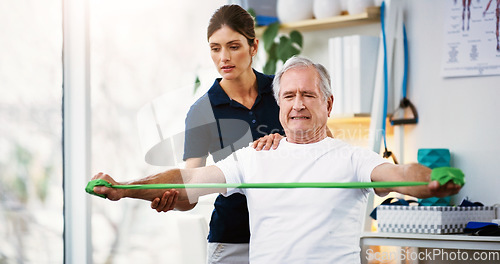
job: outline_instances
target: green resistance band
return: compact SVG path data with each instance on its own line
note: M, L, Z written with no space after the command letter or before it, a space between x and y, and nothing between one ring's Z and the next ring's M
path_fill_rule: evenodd
M388 188L397 187L418 186L427 185L429 182L346 182L342 183L326 182L304 182L282 183L248 183L234 184L222 183L218 184L214 183L196 184L155 184L133 185L113 185L102 179L89 181L85 189L87 193L105 198L105 195L98 194L93 191L93 188L97 186L103 186L120 189L173 189L196 188ZM431 175L431 180L436 180L442 185L446 184L450 180L459 185L463 186L465 183L464 173L460 169L449 167L440 167L432 170Z
M446 184L448 181L452 181L456 184L463 186L465 183L465 179L464 174L460 169L449 167L441 167L437 168L434 168L431 173L431 180L436 180L442 185Z
M196 188L389 188L396 187L417 186L428 185L428 182L339 182L302 182L280 183L243 183L239 184L219 183L189 184L155 184L133 185L112 185L103 179L91 180L85 189L87 193L99 196L105 198L105 195L98 194L93 191L93 188L97 186L103 186L120 189L173 189Z

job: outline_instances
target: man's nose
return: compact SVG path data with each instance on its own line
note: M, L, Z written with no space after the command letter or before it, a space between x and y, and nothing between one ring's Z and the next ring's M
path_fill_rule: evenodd
M295 111L299 111L305 108L304 104L303 103L302 97L299 95L297 95L294 100L293 108Z

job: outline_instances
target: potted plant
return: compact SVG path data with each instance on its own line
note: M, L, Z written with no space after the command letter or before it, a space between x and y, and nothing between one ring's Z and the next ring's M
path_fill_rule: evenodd
M264 48L266 52L267 56L267 60L264 67L263 72L266 74L275 74L277 67L278 62L282 61L283 63L291 57L298 54L302 51L303 43L303 37L301 33L296 30L291 31L289 35L281 34L277 39L279 31L280 25L278 21L267 26L263 34L262 39L264 43Z

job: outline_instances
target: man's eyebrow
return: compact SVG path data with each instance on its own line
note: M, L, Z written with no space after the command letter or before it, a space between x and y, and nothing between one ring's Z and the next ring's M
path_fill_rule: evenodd
M302 91L302 94L315 95L318 93L314 91L310 91L306 90L307 91Z
M293 91L286 91L281 94L284 95L294 94L297 92Z

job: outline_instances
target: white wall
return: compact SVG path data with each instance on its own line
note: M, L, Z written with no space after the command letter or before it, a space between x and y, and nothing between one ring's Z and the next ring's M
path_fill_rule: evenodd
M342 36L354 35L355 34L364 35L379 36L380 30L380 24L376 23L364 25L342 28L333 29L318 31L310 31L302 32L304 39L304 47L303 54L318 63L320 63L327 67L329 66L328 39L333 37Z
M497 133L500 129L500 102L496 101L500 98L500 76L452 78L443 79L440 75L441 60L443 55L444 20L443 13L445 1L421 0L408 2L406 18L407 24L410 60L408 96L416 105L419 111L419 124L412 129L407 129L406 138L406 153L407 161L416 161L417 152L418 148L449 148L452 154L452 165L463 170L466 176L466 184L456 200L460 201L462 197L468 196L472 201L480 201L487 205L500 203L500 197L498 193L500 185L500 138Z
M467 195L471 201L480 201L487 205L500 204L500 196L497 194L500 186L500 136L496 136L500 128L500 100L500 76L452 78L445 79L440 76L443 51L444 13L445 1L424 0L414 1L404 0L406 5L406 23L409 46L409 55L408 96L417 107L419 114L419 125L405 127L405 162L416 162L418 148L449 148L452 154L452 166L462 169L466 175L466 184L454 201L458 202ZM380 24L319 31L315 32L304 32L305 44L304 55L328 67L328 55L327 42L329 37L356 34L378 35L380 31Z

